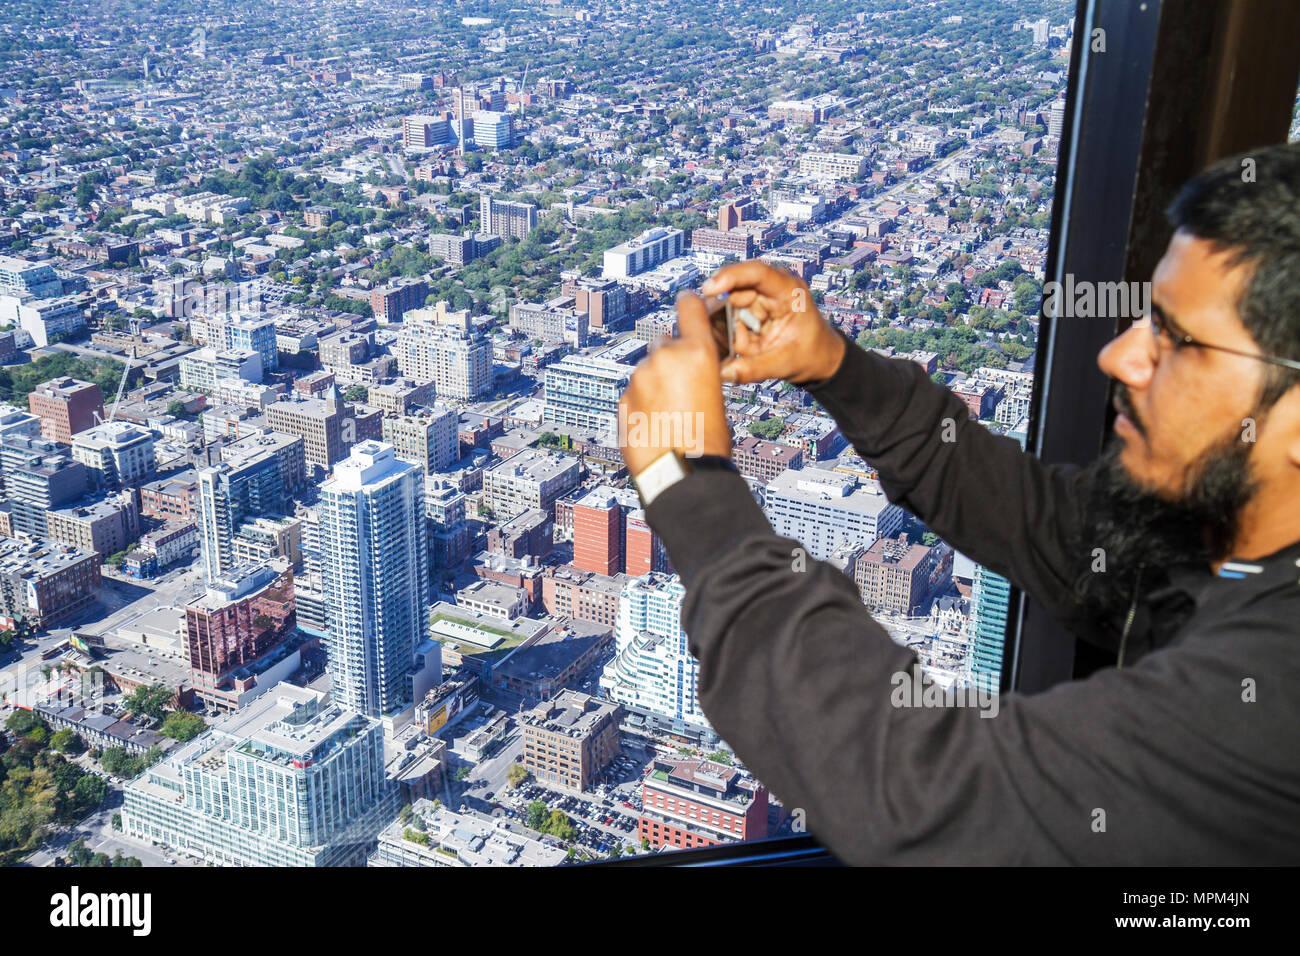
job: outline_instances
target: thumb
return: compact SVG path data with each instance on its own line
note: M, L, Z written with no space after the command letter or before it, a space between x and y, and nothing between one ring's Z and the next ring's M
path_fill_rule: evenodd
M713 337L711 325L703 298L693 293L684 291L677 297L678 329L678 338L687 341L704 341L713 346Z
M759 361L755 358L737 356L728 359L721 364L720 371L722 382L732 384L743 384L764 380L770 376L764 375L759 367Z

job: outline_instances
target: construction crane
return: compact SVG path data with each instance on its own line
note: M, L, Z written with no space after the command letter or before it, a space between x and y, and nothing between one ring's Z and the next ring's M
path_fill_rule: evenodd
M130 357L125 363L118 387L114 402L106 419L102 419L101 423L106 424L111 423L114 419L123 396L124 390L130 373L131 365L136 360L136 347L133 343ZM95 413L97 418L101 417Z

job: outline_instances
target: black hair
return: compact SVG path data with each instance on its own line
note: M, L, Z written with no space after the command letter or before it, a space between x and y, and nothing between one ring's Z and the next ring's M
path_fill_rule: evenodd
M1236 308L1243 324L1263 353L1300 361L1300 142L1265 147L1218 161L1187 182L1165 212L1171 224L1229 253L1229 263L1246 265L1252 269ZM1300 371L1270 364L1258 406L1267 409L1300 380Z

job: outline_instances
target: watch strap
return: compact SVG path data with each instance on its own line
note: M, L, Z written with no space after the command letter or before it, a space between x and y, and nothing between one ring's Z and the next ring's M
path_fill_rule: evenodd
M668 488L682 479L689 473L689 468L680 454L675 451L669 451L659 457L633 478L643 509L648 508L652 501Z

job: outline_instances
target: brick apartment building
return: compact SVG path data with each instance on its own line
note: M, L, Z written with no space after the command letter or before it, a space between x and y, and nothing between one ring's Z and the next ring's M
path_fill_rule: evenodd
M909 616L919 614L928 596L944 587L951 576L953 552L946 544L939 542L930 547L909 541L905 533L898 538L879 538L857 559L854 576L864 603L878 611Z
M783 472L788 469L798 470L802 468L804 459L802 449L783 444L763 440L755 436L747 436L735 445L733 460L739 472L743 475L757 479L766 484L772 481Z
M383 323L399 322L407 311L424 307L428 291L427 285L423 279L402 279L371 290L369 301L374 317Z
M613 627L617 622L620 597L623 587L630 579L624 575L603 576L568 565L543 569L541 596L542 603L548 614L567 616L574 619Z
M619 727L622 717L622 706L566 689L552 699L519 716L524 738L523 765L543 785L581 792L589 789L601 771L619 752Z
M197 473L190 471L177 476L158 479L141 487L141 515L163 520L196 521L199 486Z
M733 768L701 758L657 758L642 784L642 809L639 819L639 834L655 849L664 846L679 848L708 846L766 837L768 822L768 793L762 786Z
M26 620L38 629L49 627L82 610L91 604L101 585L101 559L99 555L65 545L45 544L9 538L0 540L0 629L11 629L17 619Z
M65 376L40 384L29 394L29 410L41 421L41 436L46 439L71 444L72 436L95 425L98 417L102 418L104 412L103 397L99 386Z

